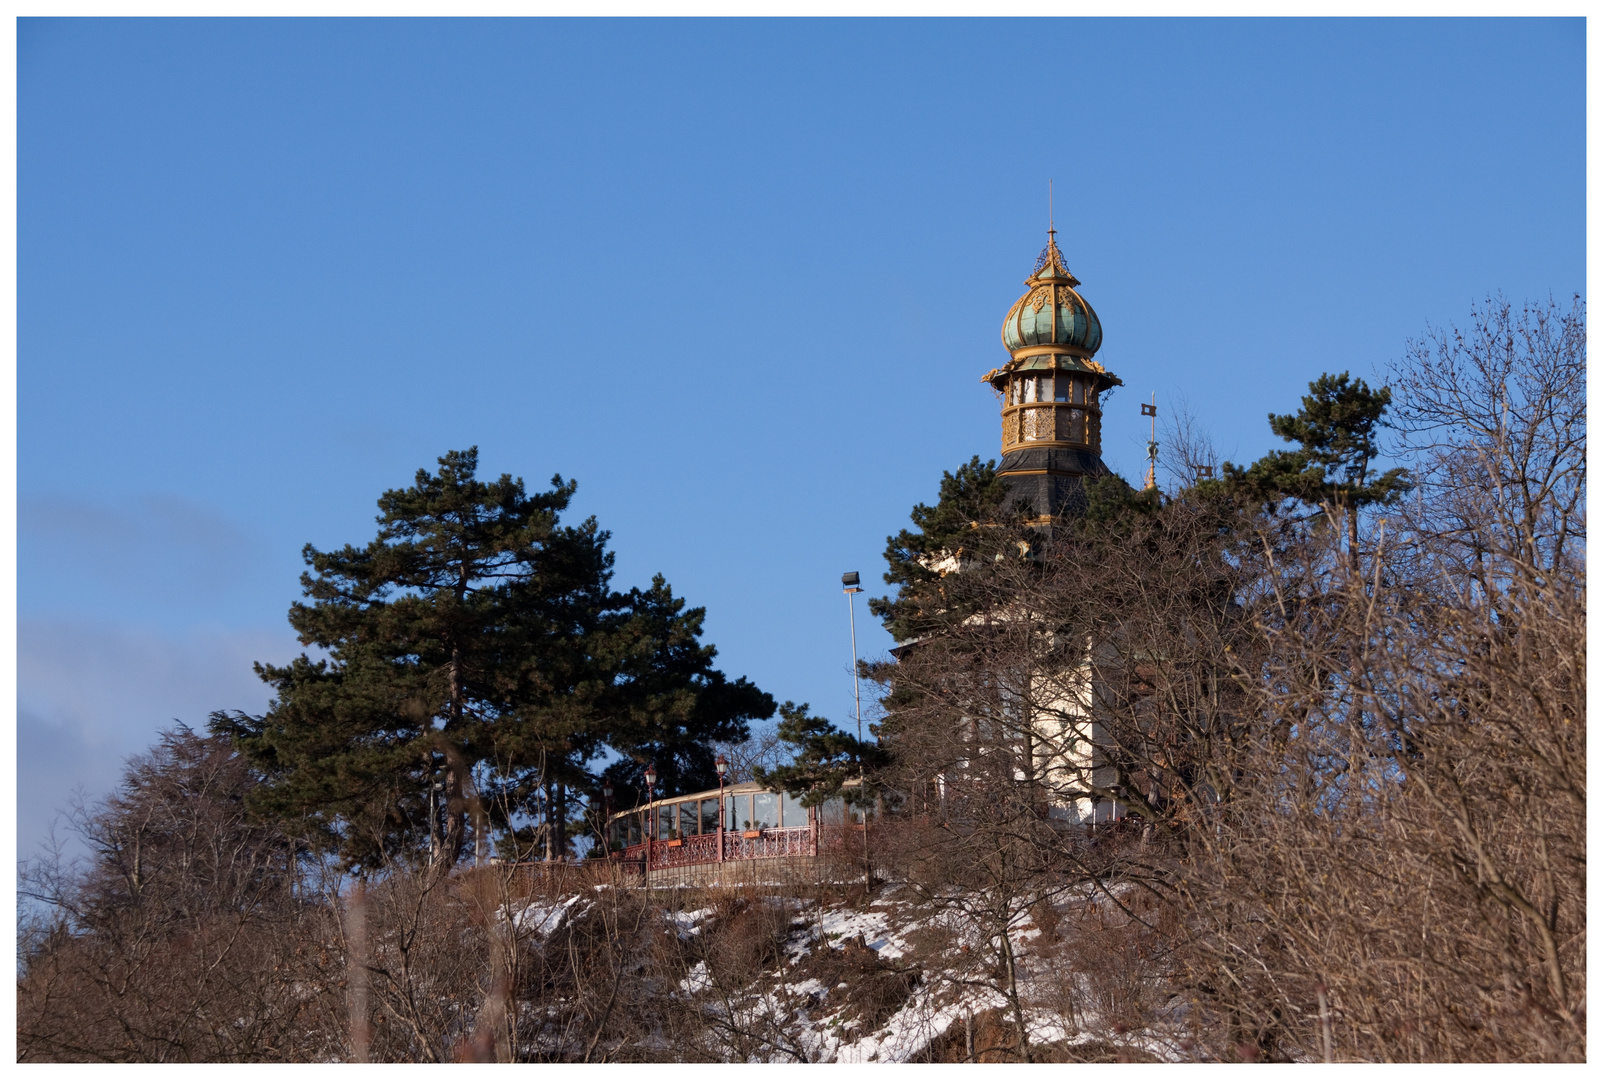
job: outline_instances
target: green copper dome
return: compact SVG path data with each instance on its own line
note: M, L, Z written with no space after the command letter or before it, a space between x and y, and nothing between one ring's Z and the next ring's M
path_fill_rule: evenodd
M1074 289L1079 283L1067 268L1053 236L1049 234L1049 243L1038 258L1035 270L1025 283L1030 289L1010 308L1002 328L1002 342L1010 352L1034 346L1062 345L1071 352L1088 359L1102 345L1102 329L1096 313Z

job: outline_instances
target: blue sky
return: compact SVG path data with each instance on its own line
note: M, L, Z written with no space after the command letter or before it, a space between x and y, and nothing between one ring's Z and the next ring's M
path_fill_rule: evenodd
M18 34L19 842L26 855L75 786L98 796L162 724L266 703L249 661L284 659L296 649L283 615L297 595L301 548L370 540L376 497L450 449L479 445L485 472L578 479L575 511L612 530L622 588L661 573L707 617L724 669L844 722L850 714L849 640L838 574L856 568L877 589L885 539L958 463L998 453L997 405L978 377L1006 358L997 331L1045 239L1047 178L1056 180L1058 238L1106 332L1099 359L1126 381L1104 419L1104 459L1131 480L1143 472L1139 400L1187 401L1228 457L1245 461L1272 447L1264 414L1288 410L1321 371L1375 372L1429 325L1464 320L1472 301L1500 290L1516 301L1584 292L1584 28L1577 20L1008 20L940 21L22 20ZM890 639L858 608L862 652L882 654Z

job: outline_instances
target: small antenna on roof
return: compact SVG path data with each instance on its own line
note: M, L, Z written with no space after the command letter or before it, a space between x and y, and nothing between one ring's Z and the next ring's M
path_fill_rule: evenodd
M1055 237L1055 220L1053 204L1053 180L1049 177L1049 237Z

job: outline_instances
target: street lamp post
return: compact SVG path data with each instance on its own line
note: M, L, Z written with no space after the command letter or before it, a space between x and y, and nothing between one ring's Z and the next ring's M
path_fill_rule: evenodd
M602 790L603 801L602 840L604 851L609 859L612 854L611 841L609 837L611 822L613 788L609 779L603 779Z
M846 572L842 577L843 590L848 597L852 652L852 668L854 679L854 692L857 726L857 736L860 742L862 737L860 690L855 634L855 594L864 591L860 586L860 577L858 572Z
M852 667L854 683L854 695L858 742L862 742L862 727L860 689L855 633L855 595L863 591L860 585L860 576L858 572L847 572L842 575L843 590L848 598L852 651ZM863 823L865 874L865 896L871 887L871 871L867 831L868 816L866 800L862 810L864 819ZM866 795L862 761L859 757L859 798L863 799Z
M724 755L721 752L715 762L715 766L719 779L718 818L717 840L718 846L718 861L724 861L724 845L725 809L724 786L728 763Z
M653 791L657 776L654 763L649 763L645 771L644 778L647 790L647 819L648 825L646 866L648 873L651 867L656 829L657 809L653 804L654 800Z

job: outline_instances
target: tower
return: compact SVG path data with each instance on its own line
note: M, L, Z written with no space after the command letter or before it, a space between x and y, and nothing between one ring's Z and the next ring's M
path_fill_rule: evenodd
M1008 310L1000 335L1011 359L983 377L1001 400L1003 458L997 472L1007 485L1009 504L1015 508L1027 502L1037 523L1044 524L1061 514L1079 512L1087 504L1083 481L1110 473L1101 456L1102 403L1107 391L1123 382L1094 359L1104 337L1099 318L1077 290L1079 282L1068 269L1050 226L1047 244L1024 283L1027 291ZM1032 731L1033 773L1045 787L1052 818L1083 825L1118 818L1121 807L1096 799L1090 792L1109 787L1114 779L1105 756L1108 727L1097 686L1096 641L1086 641L1080 659L1025 673L1019 720Z
M1007 482L1013 506L1027 502L1038 520L1084 506L1083 479L1109 473L1101 458L1101 399L1107 390L1123 383L1093 359L1102 342L1102 329L1096 313L1075 289L1080 284L1067 267L1055 240L1055 229L1049 229L1048 242L1024 283L1028 289L1009 310L1000 333L1011 360L983 376L1002 402L1002 459L998 474Z

